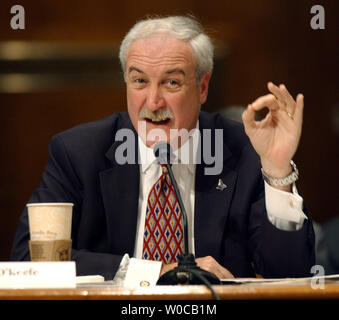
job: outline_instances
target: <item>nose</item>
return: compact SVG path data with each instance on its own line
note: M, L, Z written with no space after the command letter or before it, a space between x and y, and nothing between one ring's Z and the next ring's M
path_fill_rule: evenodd
M148 108L153 111L154 111L161 108L165 106L165 101L163 97L160 88L156 85L154 85L149 88L148 97Z

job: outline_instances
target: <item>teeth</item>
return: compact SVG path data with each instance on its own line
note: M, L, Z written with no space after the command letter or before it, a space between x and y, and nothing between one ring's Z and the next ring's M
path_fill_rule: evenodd
M160 122L168 120L170 118L157 119L145 118L153 122Z

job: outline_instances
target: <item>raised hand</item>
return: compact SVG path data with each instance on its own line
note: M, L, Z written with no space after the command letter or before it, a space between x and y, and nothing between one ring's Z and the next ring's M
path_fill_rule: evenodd
M300 139L302 128L304 98L302 94L298 94L295 101L283 84L276 86L270 81L267 86L271 93L260 97L247 107L242 116L245 130L254 148L260 157L263 170L272 177L282 178L288 175L291 171L290 161L293 157L297 149ZM256 111L258 111L266 107L270 110L262 121L255 121L254 116Z

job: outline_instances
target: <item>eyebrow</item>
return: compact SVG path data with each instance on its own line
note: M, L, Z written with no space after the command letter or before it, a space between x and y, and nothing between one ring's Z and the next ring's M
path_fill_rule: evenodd
M183 75L184 76L186 75L184 71L185 70L183 70L179 68L176 68L168 70L164 73L168 74L179 73ZM134 66L131 66L128 71L129 74L134 71L139 72L137 73L145 74L145 72L144 72L140 69Z
M144 72L136 67L132 66L131 66L128 71L128 73L131 73L132 71L136 71L136 72L144 74Z
M166 74L180 73L184 76L186 75L184 71L185 70L183 70L179 68L173 68L175 69L171 69L167 71L166 70Z

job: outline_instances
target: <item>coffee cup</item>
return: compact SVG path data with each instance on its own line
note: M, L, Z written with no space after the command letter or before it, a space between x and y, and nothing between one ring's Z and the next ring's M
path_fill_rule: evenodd
M66 261L70 260L72 242L71 237L72 215L73 203L27 203L30 236L29 247L30 249L31 261Z

